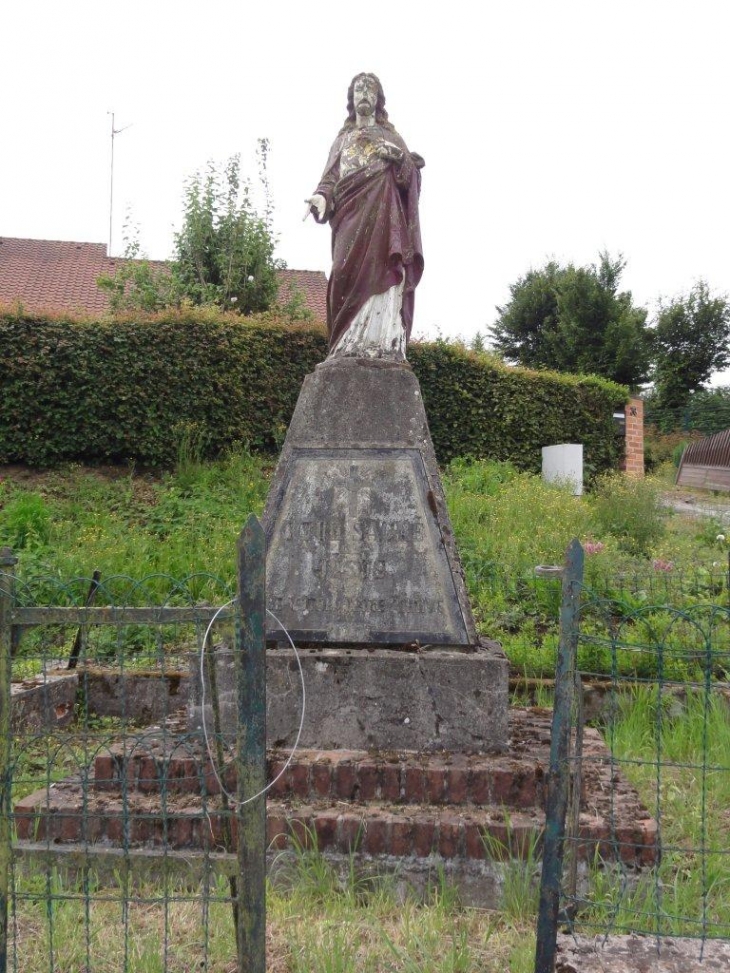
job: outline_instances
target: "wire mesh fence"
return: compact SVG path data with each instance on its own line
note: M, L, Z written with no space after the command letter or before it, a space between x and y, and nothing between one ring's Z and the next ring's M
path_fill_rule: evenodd
M562 582L561 631L557 672L536 965L536 973L550 973L554 968L557 929L592 934L639 933L656 937L657 945L670 936L696 939L699 959L708 939L730 939L730 706L730 608L725 604L700 603L677 605L647 600L637 603L624 598L601 597L584 585L584 551L576 540L570 545ZM585 799L585 782L608 763L610 810L601 839L587 838L585 824L592 811ZM583 745L583 684L598 676L608 687L596 722L609 751L592 751ZM628 824L621 808L629 792L638 794L640 804Z
M688 433L694 431L706 435L710 435L728 429L730 425L730 397L727 387L718 389L702 390L695 393L684 406L674 407L662 406L651 397L645 400L644 419L646 425L653 425L663 432L678 430Z
M138 583L127 578L18 581L12 551L0 551L0 971L71 971L166 973L194 970L256 972L264 970L265 896L265 729L264 538L259 522L251 517L240 537L237 591L210 574L178 580L156 575ZM200 672L209 705L197 708L204 718L193 719L187 703L191 671ZM219 685L221 646L234 669L224 690ZM223 726L221 700L227 704L228 724Z

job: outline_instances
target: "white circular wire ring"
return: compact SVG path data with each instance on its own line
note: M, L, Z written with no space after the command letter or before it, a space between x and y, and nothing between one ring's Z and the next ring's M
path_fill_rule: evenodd
M207 640L213 626L219 615L237 600L236 596L218 608L212 617L207 627L202 641L200 653L201 715L201 722L206 750L210 759L214 776L222 792L235 806L240 807L252 802L268 792L271 787L281 778L288 768L298 748L303 729L306 707L306 694L303 670L300 657L296 647L288 632L282 623L270 610L266 610L267 614L277 623L285 635L294 652L298 667L301 682L302 696L300 720L295 742L288 758L279 772L265 787L252 796L240 801L227 791L219 775L215 759L212 752L205 719L205 672L204 663Z

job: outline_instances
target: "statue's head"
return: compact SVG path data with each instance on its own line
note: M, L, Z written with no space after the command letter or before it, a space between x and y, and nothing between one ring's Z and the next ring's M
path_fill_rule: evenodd
M348 89L347 103L348 123L354 124L359 103L361 107L361 114L369 114L374 111L376 121L381 124L387 123L388 115L385 109L385 97L381 83L373 73L360 73L354 77ZM374 102L374 108L362 112L362 108L367 108L365 102Z

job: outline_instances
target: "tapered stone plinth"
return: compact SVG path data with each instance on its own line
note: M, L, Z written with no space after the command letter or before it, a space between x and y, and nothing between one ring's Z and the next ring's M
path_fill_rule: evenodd
M305 380L286 439L263 519L267 537L267 605L278 621L268 618L268 638L285 642L284 628L295 641L312 645L362 646L445 645L475 647L476 634L446 507L418 381L408 365L356 359L342 359L322 364Z

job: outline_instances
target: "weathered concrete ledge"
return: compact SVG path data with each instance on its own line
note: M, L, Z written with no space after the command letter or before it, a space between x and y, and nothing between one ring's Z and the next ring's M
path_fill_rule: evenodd
M42 674L11 684L11 730L15 733L51 732L72 722L75 717L75 704L78 685L78 677L75 672L55 671Z
M136 721L153 722L162 720L186 704L189 694L189 676L187 672L130 669L124 670L87 666L78 670L81 690L85 697L88 711L100 716L118 717Z
M411 652L387 649L320 648L299 650L306 698L300 746L315 749L503 752L508 739L508 663L498 643L483 641L471 652L439 647ZM267 739L270 747L292 747L296 739L302 711L302 681L293 649L267 650ZM231 651L218 651L216 672L223 733L229 739L235 739L236 711ZM202 726L199 668L193 664L189 724L191 731ZM206 726L213 727L212 711L206 701Z

